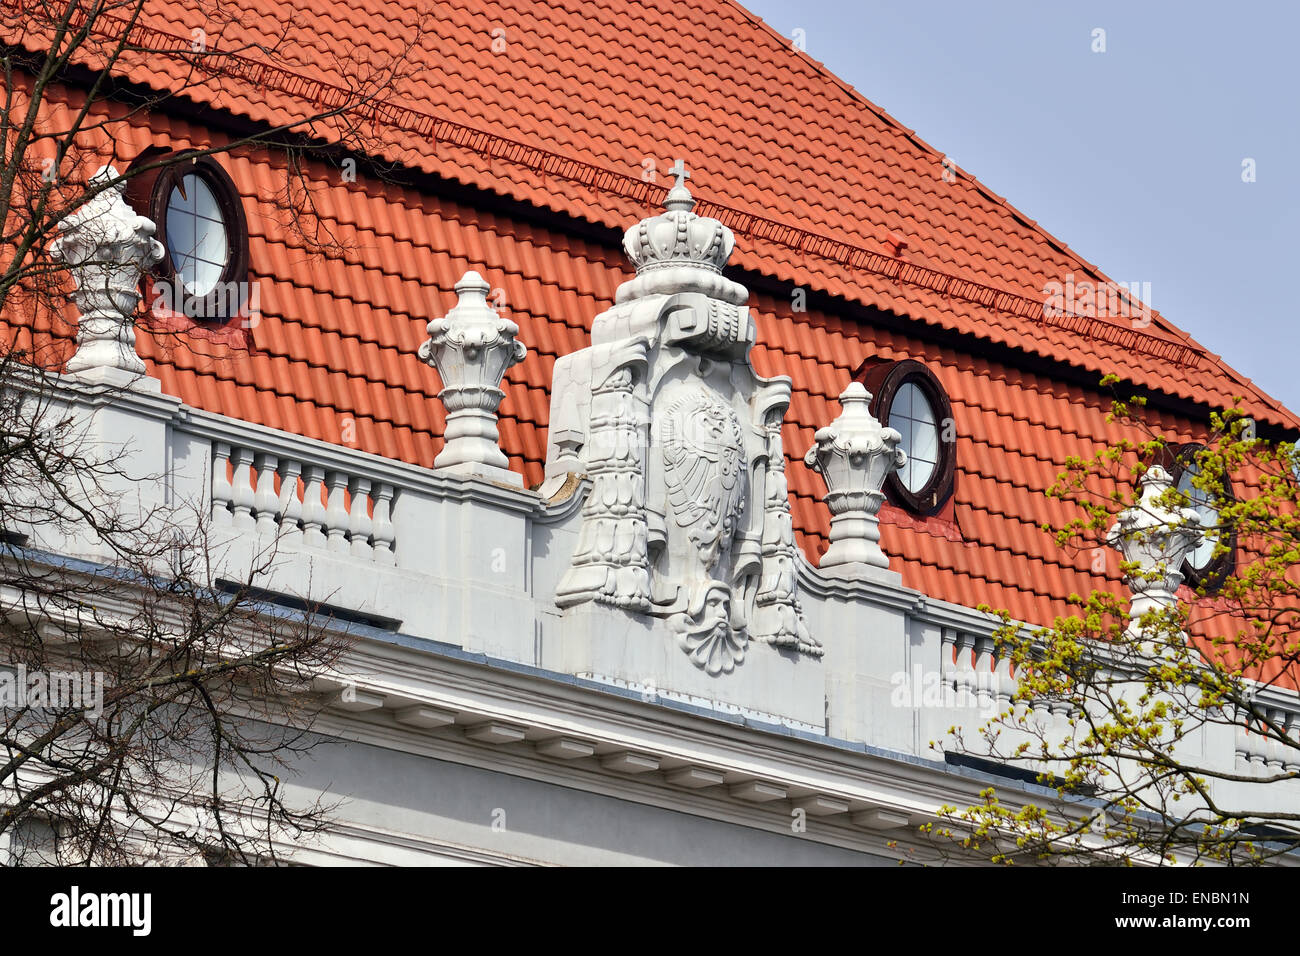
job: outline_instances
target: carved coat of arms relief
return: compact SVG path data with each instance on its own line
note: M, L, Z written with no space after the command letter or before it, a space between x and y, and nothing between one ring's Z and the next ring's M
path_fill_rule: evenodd
M746 289L720 275L735 243L730 231L718 221L694 215L690 193L680 181L669 193L664 213L629 229L624 244L638 275L618 288L615 306L595 319L591 347L556 360L547 475L578 471L590 479L577 546L555 597L561 608L594 601L665 619L689 660L711 675L729 674L743 661L751 639L817 657L822 648L809 634L797 596L797 555L791 523L779 426L791 394L789 379L760 379L748 359L755 332Z

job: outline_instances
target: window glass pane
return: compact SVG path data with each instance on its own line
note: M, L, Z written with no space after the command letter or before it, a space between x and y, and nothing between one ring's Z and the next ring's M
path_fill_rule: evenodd
M908 490L914 493L920 491L930 479L936 467L935 463L912 459L910 463L911 469L909 480L905 483Z
M891 420L895 415L911 419L912 414L912 395L916 387L910 383L904 383L896 392L892 402L890 414Z
M937 428L935 411L925 393L914 382L906 382L896 391L889 413L889 424L903 436L900 446L909 458L898 476L906 489L914 493L919 492L933 476L938 466L940 447L940 436Z
M199 259L195 259L191 287L195 295L203 295L215 288L221 277L222 271L222 266Z
M197 296L205 296L215 288L221 277L228 259L227 229L214 193L200 176L187 173L173 189L169 198L167 213L167 238L170 255L178 277L188 293Z
M219 275L227 257L226 230L221 221L211 221L199 218L195 220L196 226L196 237L194 251L196 258L215 264Z
M194 209L197 216L221 222L222 218L216 199L210 188L201 178L187 175L186 180L194 182L191 191L194 202Z
M928 400L917 384L909 382L904 385L900 391L908 392L910 397L911 416L918 421L933 425L935 420L935 413Z
M939 434L932 422L920 422L915 424L912 445L913 455L916 459L937 464L939 454Z
M1188 497L1190 505L1200 516L1202 527L1215 527L1219 521L1217 509L1213 507L1209 493L1202 489L1195 488L1192 482L1199 470L1195 464L1188 466L1180 477L1177 486L1178 490ZM1199 571L1206 569L1213 557L1218 542L1207 537L1188 557L1188 562L1192 568Z
M169 202L169 209L174 209L178 212L193 214L194 210L194 200L192 188L192 184L195 178L192 174L183 177L173 190Z
M175 261L178 256L187 254L192 251L195 239L194 226L195 218L185 211L181 191L177 188L173 188L167 209L166 228L168 246L174 263L179 270L179 264Z

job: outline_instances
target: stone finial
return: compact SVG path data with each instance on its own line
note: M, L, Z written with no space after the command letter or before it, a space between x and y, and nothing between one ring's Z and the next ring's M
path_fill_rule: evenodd
M1201 543L1203 536L1199 514L1192 508L1171 508L1163 505L1160 500L1170 489L1173 479L1161 466L1153 466L1139 479L1142 491L1139 502L1119 514L1107 537L1108 543L1120 551L1125 562L1136 564L1137 569L1125 577L1133 596L1130 607L1131 633L1135 633L1142 617L1147 611L1171 608L1176 604L1176 592L1183 579L1181 568L1184 560Z
M72 298L80 313L77 350L66 367L70 373L95 369L118 369L138 376L147 371L136 350L133 316L140 299L139 284L142 274L163 258L163 246L154 236L156 229L154 222L138 214L124 201L125 180L108 186L119 174L110 166L103 166L90 178L89 186L100 191L66 218L61 235L49 246L52 259L65 263L76 283Z
M720 275L735 247L735 236L720 220L694 213L696 202L684 181L691 175L680 158L670 172L677 179L665 197L663 213L643 219L624 233L623 249L636 269L637 277L621 285L616 293L616 303L652 295L696 292L740 306L748 301L748 291Z
M805 455L805 464L822 475L828 490L824 500L831 512L830 546L819 564L824 569L849 564L863 564L888 569L888 559L880 547L877 513L884 500L882 486L889 473L902 467L906 460L906 454L897 447L901 440L900 432L884 426L868 411L871 395L861 383L851 382L839 398L843 411L835 421L816 432L814 444Z
M419 358L437 369L444 384L439 396L447 412L445 446L436 458L433 466L468 474L477 474L521 485L523 480L508 470L508 460L498 445L497 410L504 394L499 385L507 369L523 360L527 349L517 338L519 327L486 303L489 284L475 271L467 271L455 285L458 301L445 318L435 319L428 324L429 339L419 347Z

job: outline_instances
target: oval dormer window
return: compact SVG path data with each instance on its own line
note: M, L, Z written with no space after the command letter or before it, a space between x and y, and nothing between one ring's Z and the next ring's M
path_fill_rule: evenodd
M864 383L873 396L872 412L882 423L898 431L902 437L900 447L908 456L903 468L887 477L885 489L889 501L917 514L928 515L937 512L951 496L954 483L956 452L955 429L949 399L935 376L924 364L910 359L893 363L882 363L859 370L855 378Z
M145 169L128 184L127 198L136 209L153 220L157 228L156 237L164 246L164 257L154 271L152 307L198 320L225 321L240 315L249 294L247 225L241 199L229 175L212 156L154 148L141 154L133 165ZM156 170L147 167L161 162Z
M1176 489L1187 498L1187 506L1196 511L1204 528L1217 529L1215 535L1207 536L1197 548L1187 556L1181 569L1187 582L1192 586L1207 592L1217 591L1235 568L1236 535L1230 528L1224 528L1220 513L1221 501L1216 497L1217 493L1195 486L1194 480L1201 472L1196 456L1205 446L1191 442L1174 449L1171 473ZM1230 481L1225 480L1222 499L1233 501L1235 497ZM1220 542L1227 547L1227 552L1216 554Z

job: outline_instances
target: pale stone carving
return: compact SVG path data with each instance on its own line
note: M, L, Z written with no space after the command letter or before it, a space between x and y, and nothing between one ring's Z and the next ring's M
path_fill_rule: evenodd
M593 485L583 506L580 536L569 568L558 587L557 602L562 608L595 599L630 610L647 611L650 603L649 567L643 474L644 420L641 404L635 399L634 386L638 378L644 379L647 341L637 338L616 349L606 346L591 350L602 373L590 398L589 439L585 444L586 471Z
M784 395L774 394L766 415L769 452L765 480L767 488L762 539L762 574L757 593L753 633L756 638L781 646L793 646L816 655L821 655L821 645L809 633L797 594L797 556L780 428L789 400L788 390Z
M731 231L715 220L697 216L680 161L663 212L627 230L623 245L638 274L617 289L614 307L594 319L591 347L557 359L553 381L547 478L585 472L592 482L573 559L557 590L557 603L564 608L595 601L664 618L692 661L711 675L730 672L743 661L750 636L819 656L822 648L810 637L796 595L794 546L783 469L780 422L791 395L789 378L760 379L748 358L756 334L745 288L720 275L735 245Z
M851 382L840 396L842 413L835 421L816 432L814 444L805 454L805 463L823 476L828 492L824 500L832 514L829 547L819 565L824 569L862 564L888 569L888 559L879 545L880 535L877 514L884 500L883 484L889 473L898 469L906 462L906 455L898 446L902 436L895 430L882 425L869 411L871 395L861 383Z
M444 448L435 459L434 467L466 474L476 474L520 485L523 479L508 470L508 460L499 447L497 411L504 394L499 385L507 369L523 360L528 349L517 338L518 326L487 304L488 283L475 271L467 271L454 287L459 300L445 318L435 319L428 324L429 339L419 347L419 358L437 369L444 385L438 396L448 412Z
M664 477L673 519L687 534L699 553L701 571L716 565L722 549L729 548L745 506L744 439L740 422L733 410L705 388L687 387L676 389L660 420Z
M1170 474L1161 466L1152 466L1141 478L1141 496L1137 504L1121 512L1108 534L1107 542L1120 551L1124 561L1137 564L1136 573L1126 575L1125 580L1133 595L1130 607L1130 635L1140 633L1140 620L1147 611L1169 609L1177 603L1176 592L1183 579L1181 568L1186 557L1199 546L1203 538L1199 514L1194 509L1165 507L1160 499L1169 492L1172 482Z
M143 273L162 259L164 248L154 236L156 229L154 222L136 213L124 200L125 180L108 186L119 174L110 166L103 166L90 178L89 187L101 190L66 218L61 235L49 246L52 258L65 264L74 278L75 288L71 296L79 311L78 346L66 369L71 373L96 369L118 369L136 376L145 375L146 367L136 352L133 316L140 300L139 282Z

